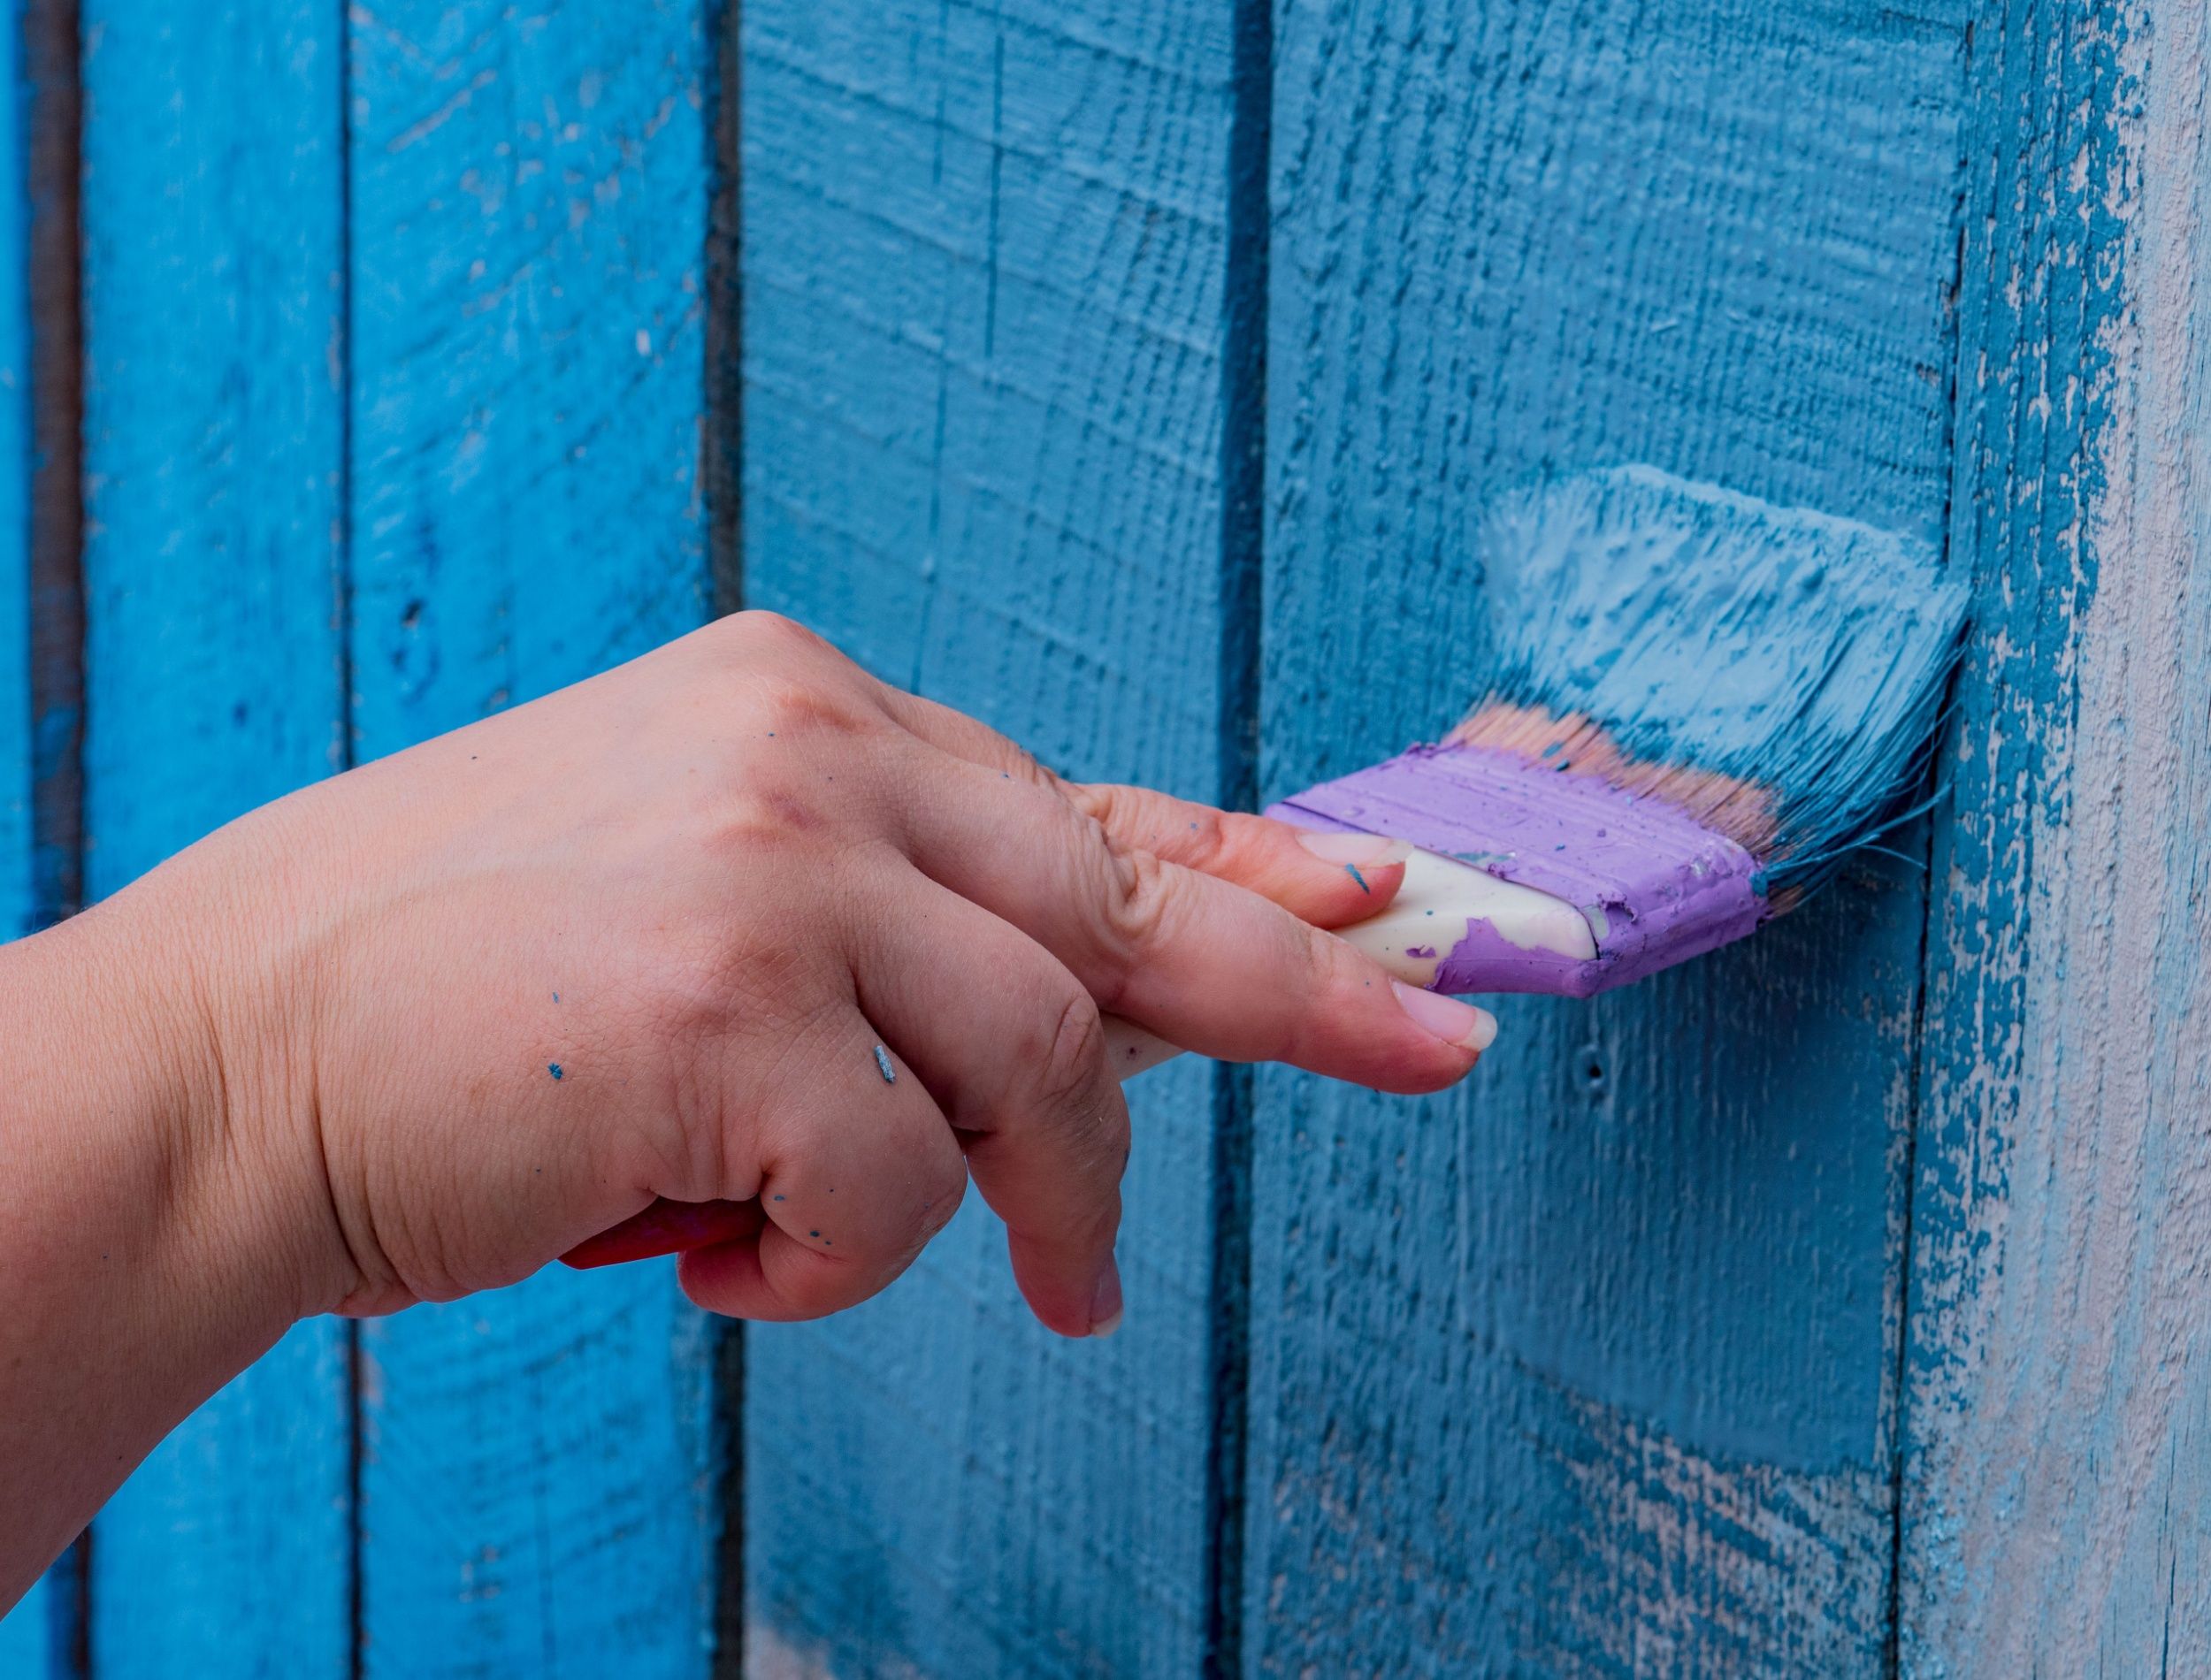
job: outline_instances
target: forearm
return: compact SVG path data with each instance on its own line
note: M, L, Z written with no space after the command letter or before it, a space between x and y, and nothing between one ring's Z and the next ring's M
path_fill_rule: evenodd
M238 1134L224 1097L226 1078L197 953L188 881L157 882L50 931L0 951L0 1607L16 1599L169 1429L272 1344L294 1319L298 1292L285 1275L283 1219L251 1193L259 1144Z

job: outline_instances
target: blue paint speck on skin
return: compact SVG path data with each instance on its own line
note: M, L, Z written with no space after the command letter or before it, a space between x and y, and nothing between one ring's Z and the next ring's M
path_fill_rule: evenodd
M1356 866L1347 864L1343 866L1346 871L1358 885L1363 893L1371 893L1371 889Z
M874 1056L878 1070L885 1084L894 1084L896 1080L896 1071L887 1050L882 1044L878 1043L874 1048Z
M551 994L553 1001L557 1004L561 1002L560 995L556 990Z
M552 1079L557 1081L562 1081L564 1077L564 1071L561 1064L555 1063L550 1063L547 1070Z
M781 1203L786 1198L782 1195L774 1195L771 1199L775 1202Z

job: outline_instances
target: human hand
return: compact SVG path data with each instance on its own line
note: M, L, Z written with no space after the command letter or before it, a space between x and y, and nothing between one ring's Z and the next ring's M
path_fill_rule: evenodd
M1359 836L1304 843L1291 829L1132 790L1064 783L981 723L877 683L816 637L770 615L731 618L610 673L279 801L181 855L134 892L192 899L226 935L202 948L199 981L223 1074L225 1127L255 1201L299 1210L287 1246L306 1310L378 1313L510 1283L660 1198L758 1203L753 1235L685 1256L682 1285L701 1307L748 1318L808 1318L854 1304L889 1283L954 1211L968 1173L1006 1224L1015 1277L1040 1320L1070 1336L1112 1327L1121 1309L1113 1252L1128 1119L1106 1055L1102 1011L1209 1056L1281 1061L1396 1092L1439 1089L1470 1070L1490 1025L1468 1005L1397 989L1376 964L1320 930L1372 914L1397 887L1403 850Z

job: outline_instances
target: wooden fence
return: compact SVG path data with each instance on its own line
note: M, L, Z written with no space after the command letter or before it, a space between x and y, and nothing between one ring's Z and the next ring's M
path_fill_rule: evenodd
M683 1306L664 1265L572 1276L365 1325L309 1323L177 1432L0 1632L0 1676L23 1676L1588 1675L2211 1673L2211 93L2201 0L16 0L0 137L0 922L34 928L262 799L601 668L740 603L794 614L881 674L983 715L1066 769L1248 806L1435 734L1479 679L1484 600L1465 538L1491 496L1535 472L1633 461L1938 540L1979 602L1932 816L1771 935L1594 1004L1519 1000L1469 1090L1409 1102L1278 1073L1178 1064L1137 1088L1121 1337L1062 1345L1027 1320L989 1215L974 1206L886 1297L828 1324L720 1333Z

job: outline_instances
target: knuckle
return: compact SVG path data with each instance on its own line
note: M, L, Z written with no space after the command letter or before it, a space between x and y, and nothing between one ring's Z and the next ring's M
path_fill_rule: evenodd
M1175 839L1187 866L1206 871L1217 866L1231 848L1228 827L1222 813L1209 807L1191 806L1185 816L1186 831Z
M1106 846L1109 861L1100 920L1107 972L1123 981L1147 952L1166 936L1174 899L1174 875L1155 854L1144 851L1120 851ZM1110 1009L1115 997L1100 1000Z
M1335 1012L1334 1004L1348 997L1354 1002L1374 996L1369 986L1386 983L1387 975L1376 966L1370 974L1365 959L1350 945L1330 935L1289 921L1286 926L1280 963L1274 966L1276 995L1289 1005L1278 1012L1259 1050L1261 1060L1299 1062L1306 1050L1310 1027L1319 1011Z
M1117 812L1121 796L1119 790L1109 785L1097 785L1083 783L1066 783L1060 790L1076 813L1102 829L1109 829Z
M797 622L773 611L754 608L734 614L717 622L715 627L725 649L736 657L754 656L777 651L807 653L833 651L825 640Z
M954 1153L950 1159L938 1162L923 1171L915 1248L924 1245L948 1225L964 1199L968 1185L968 1176L963 1158Z
M1035 1094L1039 1111L1050 1126L1055 1155L1081 1184L1093 1185L1101 1178L1116 1181L1128 1153L1128 1119L1106 1065L1106 1045L1102 1015L1087 994L1079 992L1060 1012L1051 1035L1049 1050L1040 1068Z
M822 732L850 735L859 733L881 720L870 717L856 694L808 675L752 670L740 676L745 690L744 713L753 729L790 736Z
M873 697L872 685L832 645L796 622L769 612L751 609L717 621L702 632L709 655L693 702L749 736L768 729L831 729L845 733L887 723Z
M1071 794L1074 784L1067 783L1025 747L1001 736L1002 747L1000 752L991 756L1003 756L999 767L1017 781L1038 788Z
M1066 999L1050 1022L1037 1064L1037 1096L1053 1111L1091 1106L1100 1081L1105 1078L1106 1046L1102 1013L1089 995L1077 989Z

